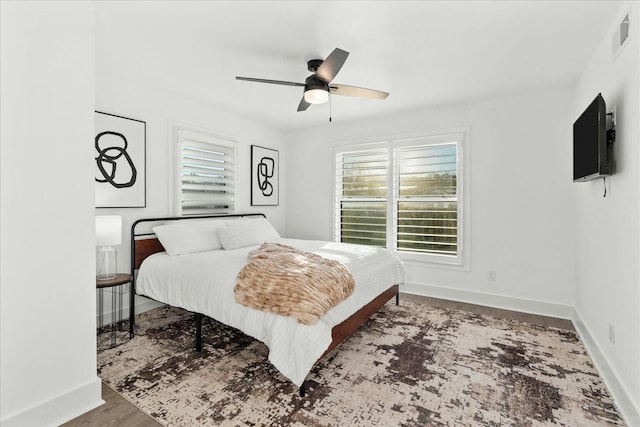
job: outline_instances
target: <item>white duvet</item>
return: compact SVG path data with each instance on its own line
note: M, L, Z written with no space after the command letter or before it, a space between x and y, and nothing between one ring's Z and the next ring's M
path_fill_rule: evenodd
M136 281L136 292L164 303L208 316L236 328L266 344L269 349L269 360L282 374L298 386L302 384L314 364L329 346L332 340L331 329L346 319L392 285L402 283L404 279L404 269L399 259L386 250L374 247L319 241L288 239L278 239L273 242L285 244L341 262L347 267L353 276L356 284L354 293L322 317L313 325L299 324L296 319L249 308L236 302L234 296L234 289L237 274L247 262L249 252L259 246L251 246L233 250L217 250L185 255L169 256L164 252L155 254L147 258L140 267Z

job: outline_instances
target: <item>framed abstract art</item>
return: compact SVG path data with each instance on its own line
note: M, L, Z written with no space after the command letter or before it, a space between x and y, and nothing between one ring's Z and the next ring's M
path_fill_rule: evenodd
M94 157L95 169L95 202L97 208L146 207L146 122L138 120L96 111L95 116Z
M279 203L279 151L254 145L251 145L251 206L277 206Z

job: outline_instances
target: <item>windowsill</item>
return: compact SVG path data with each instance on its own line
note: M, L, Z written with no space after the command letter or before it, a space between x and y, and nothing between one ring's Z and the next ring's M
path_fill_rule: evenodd
M393 253L406 265L413 265L423 267L441 269L461 271L469 271L470 269L465 260L457 257L436 256L394 251Z

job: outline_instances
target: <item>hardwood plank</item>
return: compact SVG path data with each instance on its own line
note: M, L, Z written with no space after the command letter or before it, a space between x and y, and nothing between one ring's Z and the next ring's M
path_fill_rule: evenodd
M65 427L87 427L110 426L151 427L161 426L161 425L103 383L102 388L102 397L105 403L99 407L92 410L64 424Z

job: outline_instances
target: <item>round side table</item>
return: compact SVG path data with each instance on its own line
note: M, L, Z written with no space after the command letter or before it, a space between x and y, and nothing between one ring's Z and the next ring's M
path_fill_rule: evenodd
M123 326L126 322L123 318L123 305L124 295L128 293L128 285L132 280L131 274L127 273L118 273L115 278L103 280L96 279L96 287L99 292L98 297L98 313L99 317L98 326L98 350L113 348L129 340L129 336L128 329ZM111 311L109 317L109 322L105 326L104 297L105 292L111 292ZM104 338L104 335L110 332L110 340Z

